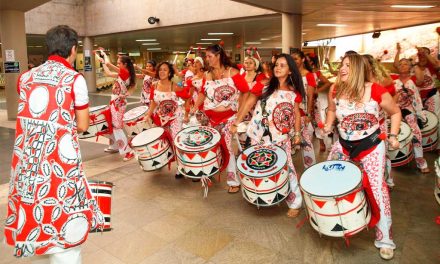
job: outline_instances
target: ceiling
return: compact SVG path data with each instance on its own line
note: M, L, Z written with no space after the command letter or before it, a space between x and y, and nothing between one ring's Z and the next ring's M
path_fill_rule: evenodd
M306 41L316 40L372 32L376 30L381 30L399 28L416 25L427 24L440 21L440 1L436 0L372 0L365 1L353 0L280 0L273 1L263 0L233 0L233 1L271 10L282 13L299 14L303 15L303 32L306 33L302 38ZM391 5L432 5L436 7L425 9L414 9L392 8ZM334 23L345 24L345 27L321 27L315 26L319 23L334 24Z
M402 0L385 1L375 0L364 1L342 0L233 0L238 2L272 10L279 13L273 15L190 24L170 27L161 27L145 30L119 33L108 35L95 36L95 43L104 48L111 48L126 52L136 52L143 51L149 48L160 47L162 51L187 51L189 47L208 46L197 42L217 43L219 41L201 41L200 38L221 38L225 43L226 49L231 49L236 43L240 43L243 47L256 46L260 49L281 47L281 13L302 14L303 18L303 41L309 41L358 34L376 31L431 23L440 22L440 1ZM28 36L29 54L40 54L44 47L44 38L40 36ZM434 5L434 8L424 9L400 9L390 8L392 4ZM144 46L135 39L155 38L160 45L150 46ZM233 32L235 36L208 36L207 32ZM317 23L332 23L345 24L345 27L318 27ZM22 5L31 3L48 2L33 0L29 1L23 0L18 0ZM253 42L258 41L262 44L245 44L249 41ZM0 0L1 5L11 3L4 0Z
M16 10L25 12L41 5L45 3L51 1L49 0L13 0L15 1L7 0L0 0L0 10Z

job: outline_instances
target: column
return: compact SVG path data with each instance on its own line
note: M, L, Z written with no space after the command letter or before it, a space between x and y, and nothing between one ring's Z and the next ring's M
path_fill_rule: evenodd
M28 61L26 41L25 24L25 19L24 12L13 10L0 10L0 36L2 44L1 49L3 61L5 63L9 60L13 65L15 61L19 65L18 72L7 73L5 68L5 89L7 113L8 120L15 120L17 115L18 97L16 86L19 75L27 70ZM8 52L8 56L6 56L6 52Z
M83 42L83 53L84 59L83 57L84 65L84 75L88 89L89 92L95 92L97 91L96 82L96 73L95 56L93 52L94 44L94 40L90 37L84 37Z
M297 48L301 49L302 45L302 15L295 15L284 13L282 15L282 52L290 54L290 48Z
M234 35L232 38L232 56L231 60L236 63L242 63L244 59L242 53L244 42L243 44L242 37L240 36Z

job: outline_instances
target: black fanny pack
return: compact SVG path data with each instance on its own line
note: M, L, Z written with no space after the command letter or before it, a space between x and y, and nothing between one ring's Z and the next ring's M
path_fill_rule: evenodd
M363 139L354 141L345 140L343 139L339 136L339 141L343 148L345 148L349 153L350 159L353 159L357 157L361 152L369 149L377 145L382 141L379 137L381 131L382 130L378 129L376 131L367 137Z

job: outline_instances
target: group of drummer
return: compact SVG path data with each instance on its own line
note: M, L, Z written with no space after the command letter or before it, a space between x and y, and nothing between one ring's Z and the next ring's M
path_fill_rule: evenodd
M289 209L287 214L290 218L298 216L302 203L302 196L298 184L298 176L292 161L292 149L299 145L302 150L304 164L306 168L316 163L312 139L314 132L320 141L320 151L331 150L327 159L349 160L359 164L365 176L367 194L372 210L372 221L376 227L375 246L380 249L380 256L385 259L392 259L395 246L392 235L390 198L385 175L390 175L387 148L399 148L398 136L402 115L411 128L417 142L414 144L417 167L424 173L429 172L421 144L421 135L416 118L427 121L422 111L424 107L438 115L440 110L440 98L434 85L433 76L440 66L424 47L418 49L419 60L412 76L411 63L408 59L399 59L400 48L398 44L395 64L398 69L399 75L389 75L374 58L349 51L343 58L336 81L333 85L318 71L308 64L315 59L306 57L299 49L291 55L283 54L276 56L271 71L261 72L261 61L253 56L246 57L242 71L234 67L221 45L214 45L206 48L206 58L197 57L187 61L188 69L184 72L178 72L174 65L167 62L156 63L150 60L142 71L144 79L141 101L149 106L145 119L163 128L174 138L191 116L197 116L197 124L210 126L218 130L226 144L229 158L226 162L228 193L237 193L240 189L240 181L236 169L236 160L232 146L233 138L242 122L246 122L247 146L262 144L277 145L286 151L288 159L289 177L291 193L286 199ZM105 72L116 71L117 80L114 85L111 104L114 140L118 144L111 145L106 151L118 150L128 160L134 157L126 138L119 131L127 97L134 86L135 67L124 56L119 57L117 66L112 65L104 53L102 60ZM179 83L173 82L175 73L181 75L185 81ZM178 171L176 178L183 177ZM178 103L185 100L183 107ZM393 184L389 176L389 185Z

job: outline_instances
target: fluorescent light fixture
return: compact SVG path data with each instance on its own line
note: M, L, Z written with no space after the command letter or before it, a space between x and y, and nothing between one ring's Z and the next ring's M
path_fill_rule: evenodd
M261 41L266 41L270 40L270 38L260 38Z
M302 35L306 35L308 33L302 32Z
M213 32L207 34L210 35L232 35L235 33L225 32L216 32L212 33Z
M95 47L99 45L97 44L92 45L95 46Z
M148 52L149 51L161 50L161 48L147 48Z
M436 6L431 5L391 5L392 8L402 8L415 9L419 9L432 8Z
M151 46L155 45L159 45L161 43L142 43L142 45Z
M205 38L201 39L201 41L219 41L222 39L218 38Z
M139 39L135 41L140 42L144 42L153 41L157 41L157 39Z
M198 45L210 45L213 43L209 42L199 42L194 44Z
M348 25L342 24L328 24L325 23L321 24L317 24L317 26L322 27L345 27Z
M256 42L245 42L245 44L252 45L257 45L262 43L260 42L254 41Z

